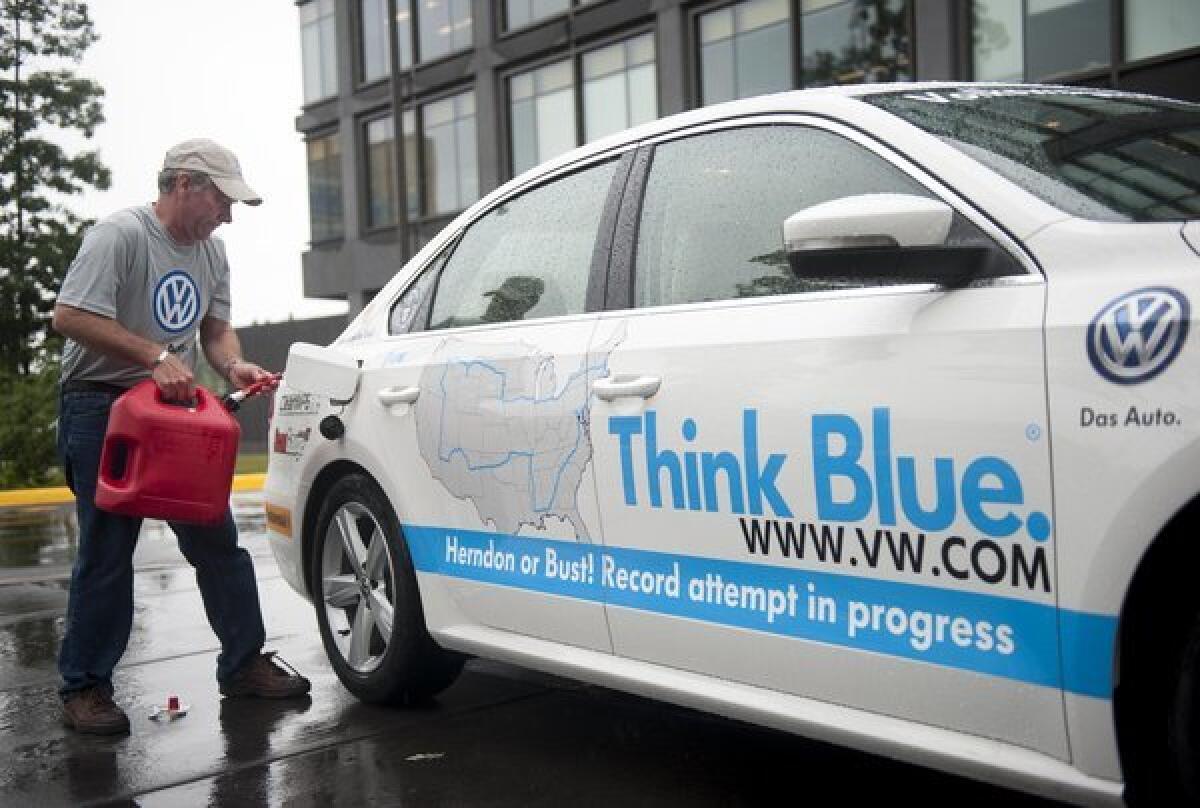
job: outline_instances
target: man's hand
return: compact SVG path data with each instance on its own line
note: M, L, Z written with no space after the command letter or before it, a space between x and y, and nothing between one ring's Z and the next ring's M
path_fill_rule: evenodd
M201 322L200 333L201 345L212 367L224 375L231 385L238 389L244 389L256 383L263 383L262 392L270 392L278 387L278 379L256 364L243 359L240 342L232 325L227 321L207 315Z
M176 402L189 402L193 400L195 395L195 382L193 373L182 360L173 354L170 354L153 368L152 377L160 389L165 400Z
M257 382L265 382L261 392L267 393L274 391L278 386L278 378L255 364L241 359L237 359L230 362L227 372L227 376L231 384L239 389L243 389Z

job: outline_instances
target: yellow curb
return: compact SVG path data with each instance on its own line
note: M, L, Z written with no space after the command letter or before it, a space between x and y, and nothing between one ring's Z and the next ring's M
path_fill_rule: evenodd
M266 473L248 473L244 474L235 475L232 486L232 490L236 492L259 491L263 489L266 477Z
M74 497L71 491L65 487L52 487L5 491L0 491L0 507L13 506L30 506L60 504L74 502Z
M66 487L52 487L4 491L0 491L0 507L40 506L70 503L74 501L73 493ZM262 490L266 477L265 473L237 474L233 481L232 490L236 492L258 491Z

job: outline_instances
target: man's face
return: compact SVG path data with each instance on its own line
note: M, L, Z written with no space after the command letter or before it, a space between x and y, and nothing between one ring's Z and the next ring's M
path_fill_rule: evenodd
M208 185L198 188L191 186L190 181L184 195L185 204L184 209L185 213L184 226L194 240L199 241L209 238L219 225L232 222L231 209L233 202L210 181Z

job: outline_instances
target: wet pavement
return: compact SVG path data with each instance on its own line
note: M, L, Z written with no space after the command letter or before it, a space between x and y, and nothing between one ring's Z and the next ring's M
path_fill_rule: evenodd
M752 805L807 802L820 793L853 804L909 797L987 806L1052 806L1045 801L835 747L501 664L473 659L458 682L430 705L403 710L361 705L341 687L324 656L312 609L279 576L264 535L261 502L255 495L240 495L234 501L243 543L255 559L269 645L314 682L312 698L284 703L219 699L214 676L217 643L206 622L193 575L165 524L146 523L135 558L136 614L130 644L115 676L116 699L130 715L132 735L113 739L75 735L59 726L55 659L61 638L67 581L76 540L71 508L0 510L0 806L119 805L164 806L564 805ZM186 716L166 723L149 720L150 712L174 693L190 708Z

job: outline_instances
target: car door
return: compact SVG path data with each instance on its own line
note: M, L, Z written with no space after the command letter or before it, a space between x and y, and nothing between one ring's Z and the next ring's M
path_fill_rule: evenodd
M667 138L640 153L619 230L637 231L636 240L614 265L608 312L598 326L596 340L607 340L608 377L597 382L593 412L597 485L607 543L599 570L617 654L812 699L1011 741L1065 758L1057 640L1042 328L1045 292L1042 278L1000 231L918 169L856 132L825 121L782 117L739 121ZM955 211L948 237L896 275L862 270L882 254L871 246L810 276L792 265L783 238L783 221L818 204L869 193L950 201ZM951 290L923 281L922 263L970 254L972 244L988 254L971 284Z
M593 261L607 262L607 250L597 250L597 237L619 160L607 159L504 200L470 224L455 242L398 296L391 310L391 337L372 360L364 364L360 397L379 442L375 450L390 471L390 485L418 575L427 622L433 632L485 627L607 651L612 648L600 599L561 598L565 581L545 573L551 565L578 562L600 538L586 424L590 383L607 369L589 364L587 350L596 322L586 303Z

